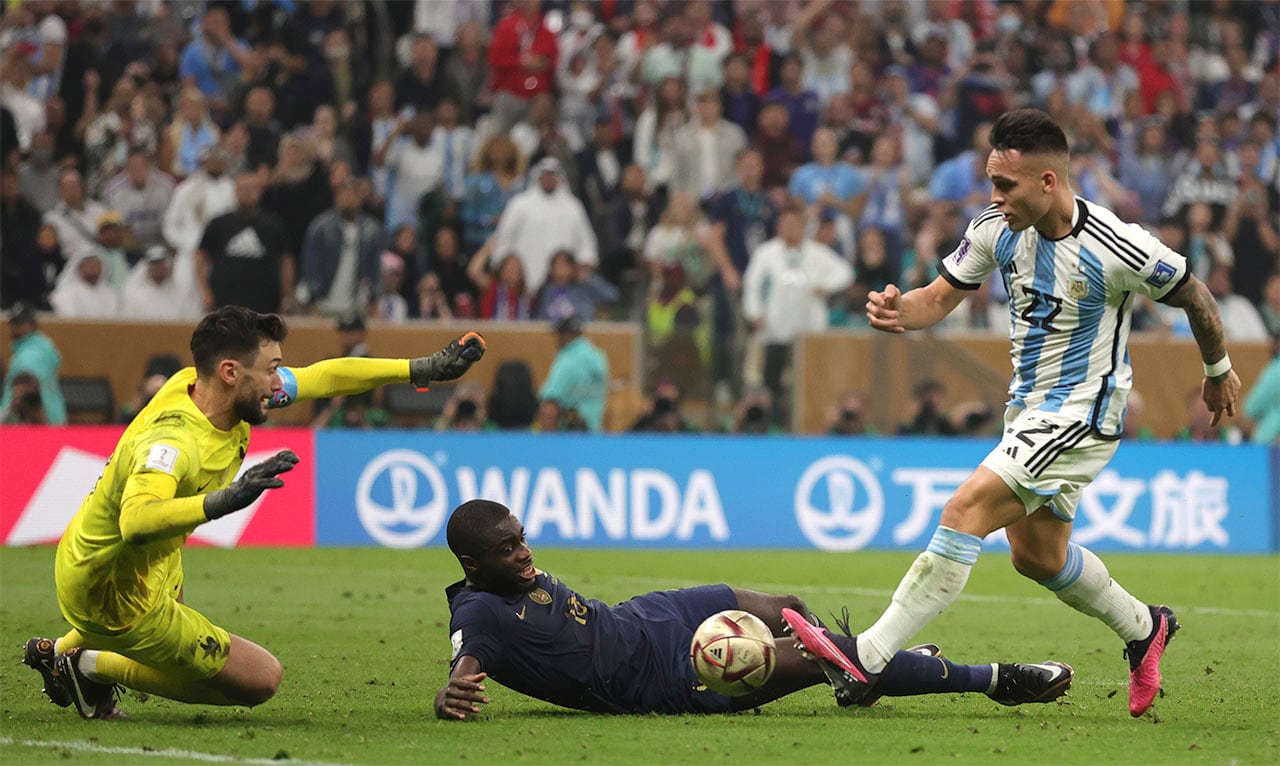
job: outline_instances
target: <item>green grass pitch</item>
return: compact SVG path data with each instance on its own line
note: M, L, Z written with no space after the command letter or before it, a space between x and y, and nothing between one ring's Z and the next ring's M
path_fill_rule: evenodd
M1103 625L1075 613L1017 574L998 552L982 557L963 596L918 638L937 642L957 661L1061 659L1077 669L1074 687L1063 703L1004 708L979 695L885 699L872 709L838 710L827 686L815 687L753 712L725 716L607 717L562 710L490 684L492 703L481 720L468 723L439 722L432 716L432 697L447 676L448 636L443 587L458 577L456 562L443 550L186 550L186 598L218 623L273 650L286 667L279 696L257 709L218 709L127 696L122 705L133 717L117 723L86 722L44 700L36 674L19 664L21 642L30 635L58 635L65 629L53 600L52 549L0 549L0 644L6 653L0 665L0 763L258 763L425 764L906 763L1280 763L1280 557L1105 556L1115 577L1139 597L1173 605L1184 625L1166 656L1164 694L1150 714L1135 721L1126 712L1126 665L1119 641ZM612 603L643 591L721 581L762 591L799 593L820 615L848 604L859 627L878 615L913 556L901 553L579 551L535 550L536 563L588 596Z

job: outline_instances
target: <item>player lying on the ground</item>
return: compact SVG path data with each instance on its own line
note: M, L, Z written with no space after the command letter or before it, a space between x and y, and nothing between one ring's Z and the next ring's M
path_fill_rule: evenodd
M384 384L408 381L420 386L461 377L484 352L483 338L471 331L432 356L413 359L340 358L295 369L282 366L281 344L288 330L280 317L230 305L209 313L199 323L190 339L194 365L175 374L125 430L99 479L62 536L56 553L55 580L59 608L73 629L59 639L33 638L26 643L24 663L40 672L48 698L64 708L73 704L84 718L110 718L121 715L115 705L115 685L185 702L216 705L257 705L273 697L283 671L276 657L255 643L230 633L183 603L181 549L195 527L251 505L265 490L284 486L278 475L291 470L299 458L287 449L237 476L247 451L251 426L266 422L269 409L302 400L360 393Z
M489 677L518 692L565 707L604 713L671 713L721 712L749 709L826 680L823 671L788 640L777 643L776 667L768 682L752 695L732 698L708 690L697 678L690 659L691 636L704 619L723 610L742 609L764 620L776 637L783 634L782 608L809 612L799 597L772 595L720 585L645 593L613 607L580 595L556 578L535 568L521 523L503 504L475 499L456 508L447 525L447 543L464 570L466 578L445 590L451 611L452 671L448 682L435 696L435 712L442 719L467 719L489 701L484 680ZM1072 668L1060 663L960 665L938 656L937 646L928 645L898 653L881 676L875 697L937 693L982 692L1003 705L1053 701L1066 693L1072 681Z

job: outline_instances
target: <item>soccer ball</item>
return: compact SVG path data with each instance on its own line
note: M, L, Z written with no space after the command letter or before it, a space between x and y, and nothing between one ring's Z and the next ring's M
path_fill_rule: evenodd
M708 617L694 632L690 650L692 664L700 680L711 690L732 697L745 696L759 689L770 679L776 664L776 645L770 630L760 618L742 610L726 610Z

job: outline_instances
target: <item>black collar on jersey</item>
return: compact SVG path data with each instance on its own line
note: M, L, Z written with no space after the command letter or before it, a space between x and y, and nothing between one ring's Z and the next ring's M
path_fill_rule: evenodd
M1054 239L1042 236L1045 241L1055 242L1064 240L1069 237L1077 237L1083 230L1088 217L1088 213L1087 208L1083 199L1075 196L1074 200L1076 205L1073 226L1069 233L1059 238Z

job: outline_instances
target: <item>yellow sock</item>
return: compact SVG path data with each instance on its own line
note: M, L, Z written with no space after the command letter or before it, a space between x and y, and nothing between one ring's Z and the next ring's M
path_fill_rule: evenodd
M118 683L129 689L189 703L226 705L231 703L225 696L211 689L201 681L177 677L160 670L135 661L117 653L102 651L96 653L96 664L91 670L82 664L80 669L94 680L104 683Z
M77 630L73 628L64 635L55 641L55 653L61 653L83 645L84 639L83 635Z

